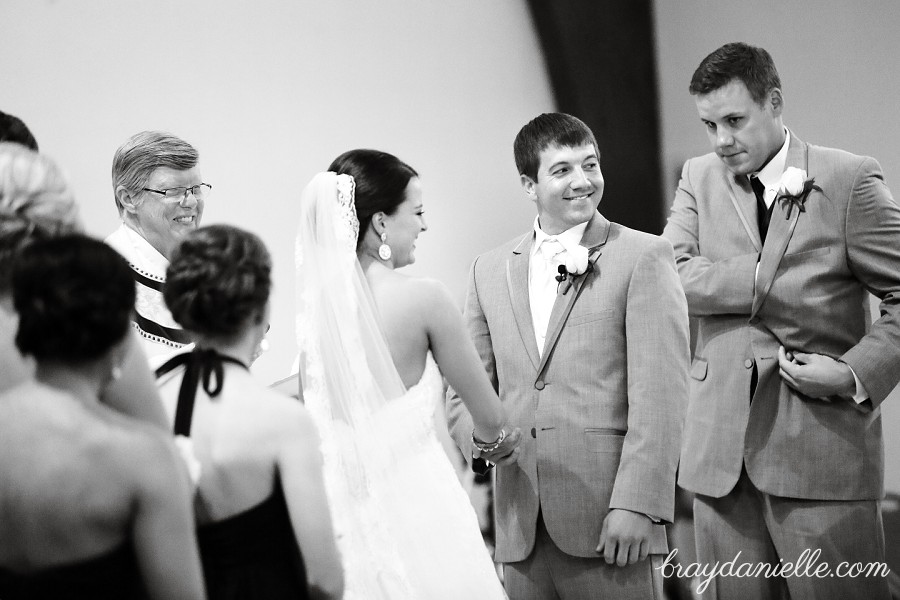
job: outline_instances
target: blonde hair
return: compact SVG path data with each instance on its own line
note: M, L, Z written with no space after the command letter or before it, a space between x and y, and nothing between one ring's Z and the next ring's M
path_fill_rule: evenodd
M73 194L60 170L52 160L17 143L0 142L0 293L7 288L12 259L24 245L33 239L51 237L83 230Z

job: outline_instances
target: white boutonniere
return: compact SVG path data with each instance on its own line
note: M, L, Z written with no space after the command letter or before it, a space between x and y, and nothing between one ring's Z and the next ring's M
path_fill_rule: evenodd
M787 204L786 219L789 219L794 205L798 208L799 212L805 212L805 203L808 196L812 190L822 191L820 187L815 184L815 179L811 178L807 179L807 174L805 170L794 167L788 167L784 172L781 177L777 194L775 199L781 201L783 207Z
M560 284L558 291L564 295L574 283L576 279L583 276L593 270L594 263L599 255L599 248L594 248L591 252L584 246L579 245L572 248L567 249L565 260L565 266L566 272L565 279L559 278Z
M579 245L567 250L565 258L565 264L568 273L574 275L581 275L586 272L588 265L588 249L583 246Z

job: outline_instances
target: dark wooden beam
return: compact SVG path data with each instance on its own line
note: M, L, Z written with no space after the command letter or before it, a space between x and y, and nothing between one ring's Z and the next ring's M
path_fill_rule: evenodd
M543 50L559 111L577 116L590 126L598 141L606 186L600 210L609 219L633 228L656 234L662 233L665 202L662 189L662 168L652 0L529 0L530 9Z

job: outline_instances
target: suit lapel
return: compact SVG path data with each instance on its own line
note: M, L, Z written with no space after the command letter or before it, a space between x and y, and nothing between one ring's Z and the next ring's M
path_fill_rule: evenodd
M751 312L751 317L755 315L762 305L773 283L775 275L802 213L796 208L792 209L788 218L788 206L777 198L769 226L766 243L762 250ZM791 133L791 137L785 168L792 167L807 170L808 162L808 146Z
M565 294L558 293L551 312L545 343L538 369L539 375L543 372L564 325L581 291L588 276L579 276ZM599 212L595 212L585 231L580 244L589 250L590 277L597 278L601 275L596 267L596 263L608 238L610 229L610 222L602 216Z
M758 212L756 198L746 176L735 176L729 171L726 175L731 200L743 225L755 248L758 252L762 249L762 245L757 218Z
M507 284L514 316L524 346L536 370L539 363L539 358L530 306L528 280L530 255L534 239L534 233L525 236L515 248L507 263Z

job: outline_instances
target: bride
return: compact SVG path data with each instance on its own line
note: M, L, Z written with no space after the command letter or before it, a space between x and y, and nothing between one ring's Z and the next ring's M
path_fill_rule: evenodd
M413 599L506 598L483 541L474 511L436 435L433 414L443 391L442 373L460 394L474 417L473 450L488 451L499 446L507 455L502 465L516 460L519 430L506 434L501 405L463 324L462 317L445 288L434 280L408 277L394 271L413 262L416 237L426 229L418 174L391 154L370 150L352 150L336 158L328 172L316 175L302 194L296 259L298 278L298 335L302 395L322 434L327 486L345 568L348 599Z

